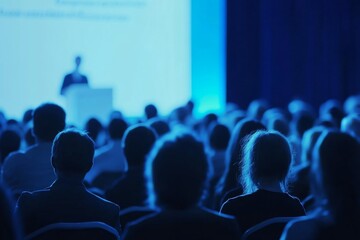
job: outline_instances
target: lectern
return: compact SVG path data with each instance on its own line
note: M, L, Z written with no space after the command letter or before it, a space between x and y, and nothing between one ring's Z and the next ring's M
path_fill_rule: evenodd
M65 93L66 102L67 122L81 128L84 127L86 122L89 118L94 117L98 118L101 122L107 122L110 114L113 109L113 92L111 88L90 88L89 86L82 84L76 84L69 86Z

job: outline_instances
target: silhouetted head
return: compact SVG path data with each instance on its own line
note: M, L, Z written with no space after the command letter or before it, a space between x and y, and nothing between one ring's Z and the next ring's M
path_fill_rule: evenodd
M144 110L145 112L146 119L149 119L157 117L158 114L157 109L154 104L150 104L146 105Z
M246 118L237 123L233 130L231 134L230 140L226 152L226 167L223 175L218 184L217 189L217 194L223 194L231 189L239 186L238 177L242 173L239 170L239 166L241 167L242 158L243 150L242 152L243 143L244 139L248 136L259 130L266 130L266 127L260 122L256 120L248 118Z
M155 119L150 120L149 124L152 129L156 132L159 137L162 136L167 133L170 132L170 128L168 123L165 121L158 118L153 118Z
M91 118L86 122L85 129L88 134L92 139L95 143L99 134L103 129L103 127L100 121L96 118Z
M65 128L65 120L66 116L65 112L62 107L52 103L44 103L34 110L33 117L33 132L36 139L41 141L48 142L52 142L55 136L61 131Z
M346 114L351 114L355 113L360 114L360 95L355 95L348 97L344 103L344 107L343 107Z
M146 166L146 173L149 179L149 192L151 197L155 192L156 203L159 207L174 209L185 209L197 205L203 193L204 187L207 181L208 165L206 154L202 143L194 138L190 133L177 134L179 135L170 134L166 135L158 141L149 156Z
M314 188L316 197L320 198L324 197L327 201L328 207L330 207L331 212L335 218L335 222L340 221L351 223L357 222L359 211L360 192L359 185L360 180L359 176L360 166L360 157L359 153L360 147L358 142L348 134L334 131L327 131L321 135L314 149L314 161L312 167L313 190Z
M22 123L25 125L27 124L32 120L33 116L33 109L29 109L25 111L23 115Z
M21 142L21 138L18 132L17 132L13 130L4 130L0 135L0 158L1 162L0 163L2 163L8 155L12 152L19 150Z
M52 164L57 174L65 175L75 175L79 176L84 177L86 173L90 170L93 164L94 150L94 143L92 139L84 132L74 129L68 129L62 132L61 132L55 137L52 148Z
M315 122L315 117L310 113L305 111L301 111L294 114L292 124L292 128L294 132L299 139L301 139L305 131L313 127Z
M300 99L295 99L290 102L289 101L288 107L288 111L293 115L294 115L300 112L306 112L312 114L314 113L314 111L311 105L304 101Z
M189 100L186 104L186 106L185 106L187 110L189 115L191 115L193 112L195 105L195 104L193 100Z
M327 101L320 106L320 111L319 115L320 119L324 120L328 120L334 123L335 126L339 129L340 127L341 121L344 116L344 115L341 104L337 100L333 100L333 99Z
M148 104L147 106L146 104L145 110L144 108L146 118L149 119L154 118L158 116L158 112L156 106L152 104Z
M123 145L124 153L128 163L129 167L136 166L143 166L145 162L145 158L150 151L152 147L156 140L156 133L150 128L144 125L136 125L128 128L125 133L123 139Z
M285 191L287 177L292 159L292 154L290 145L287 139L281 134L276 132L259 131L251 135L244 147L244 154L242 172L242 180L245 192L250 193L256 191L263 184L267 182L278 182Z
M280 116L273 116L275 117L271 119L268 124L268 129L271 130L277 131L284 135L284 136L288 136L290 131L289 123L286 118L284 118Z
M341 123L341 131L345 132L351 135L357 139L360 140L360 113L358 114L351 114L349 115L344 118L343 119Z
M215 150L220 151L222 151L226 149L228 145L230 138L230 132L228 128L225 125L216 123L218 124L213 124L210 129L209 139L210 147Z
M304 163L311 163L313 159L313 152L315 145L321 134L325 131L326 131L326 128L319 126L315 127L314 127L306 131L303 136L301 146L302 146L301 150L302 152L301 161Z
M75 65L77 69L80 67L81 61L82 61L81 56L76 56L75 59Z
M108 128L109 135L111 139L115 140L119 140L123 138L124 133L128 126L127 122L125 120L118 118L113 118L110 122Z
M260 121L262 119L263 115L268 108L268 103L264 100L260 99L256 99L251 102L248 107L247 114L250 118L252 118L256 119Z
M207 131L210 125L211 125L217 122L218 120L218 116L216 114L212 113L209 113L205 115L202 121L203 121L203 125L205 130Z

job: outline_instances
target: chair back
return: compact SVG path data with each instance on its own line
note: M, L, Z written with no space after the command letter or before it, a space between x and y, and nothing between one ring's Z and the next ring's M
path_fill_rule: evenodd
M242 240L261 240L265 239L270 240L279 240L285 227L287 223L291 221L300 218L298 217L276 217L264 221L252 227L245 232L242 237Z
M45 226L39 229L25 237L25 240L64 240L62 239L71 240L77 240L81 239L94 240L102 239L103 240L116 240L120 239L118 231L114 228L102 222L76 222L74 223L56 223Z

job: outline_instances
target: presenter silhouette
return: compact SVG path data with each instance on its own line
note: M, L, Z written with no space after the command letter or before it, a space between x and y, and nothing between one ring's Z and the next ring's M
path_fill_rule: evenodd
M86 76L81 74L79 71L79 69L81 62L81 57L79 56L78 55L75 59L75 67L74 71L66 75L64 78L60 93L61 95L65 95L64 94L70 85L77 84L84 84L88 85L88 80Z

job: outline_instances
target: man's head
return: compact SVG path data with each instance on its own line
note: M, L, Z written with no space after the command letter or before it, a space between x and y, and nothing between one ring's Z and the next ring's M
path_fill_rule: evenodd
M48 142L52 142L55 136L61 131L65 128L65 122L66 114L62 107L52 103L44 103L35 109L33 115L33 132L36 138L41 141Z
M140 124L128 128L125 132L122 142L125 156L130 167L133 166L140 166L144 165L146 156L147 156L156 140L156 132L149 127Z
M81 63L81 59L82 61L81 56L76 56L75 61L76 68L80 68L79 67Z
M123 119L119 118L113 118L110 122L108 127L108 131L111 139L114 140L119 140L123 138L124 133L128 126L127 122Z
M150 201L156 200L156 205L167 208L176 209L183 209L191 207L199 203L202 194L207 181L208 173L208 163L203 144L190 134L186 133L172 134L170 133L159 140L151 152L146 165L146 172L149 182L149 189ZM153 198L155 194L155 199Z
M59 133L55 138L53 143L52 152L52 164L57 174L61 173L66 174L79 175L83 177L91 168L93 164L94 150L94 143L90 137L85 133L75 129L69 129Z

